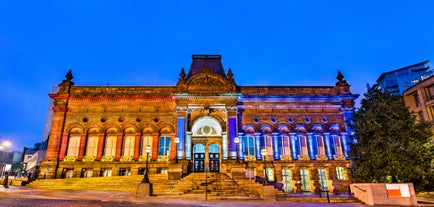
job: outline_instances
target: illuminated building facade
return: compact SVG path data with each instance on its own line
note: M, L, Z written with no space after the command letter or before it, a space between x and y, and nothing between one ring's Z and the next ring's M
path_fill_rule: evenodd
M319 189L327 189L333 192L348 191L349 182L348 169L351 163L347 158L348 147L353 133L346 123L352 117L354 109L354 100L359 96L350 92L350 86L339 71L336 84L331 86L240 86L236 84L232 70L225 71L222 65L220 55L193 55L191 65L186 74L183 68L179 75L179 80L175 86L74 86L71 70L59 85L59 91L49 95L54 102L53 115L45 160L41 164L41 175L51 178L110 176L143 174L147 155L144 150L146 146L150 146L149 161L149 173L168 173L170 179L178 179L190 173L207 171L211 172L230 173L234 178L263 179L266 173L268 182L283 186L284 191L313 192Z

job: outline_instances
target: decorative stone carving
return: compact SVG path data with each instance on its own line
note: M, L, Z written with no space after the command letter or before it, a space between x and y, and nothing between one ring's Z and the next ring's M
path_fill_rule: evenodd
M291 156L285 155L287 156L284 156L280 159L283 161L292 161L292 160Z
M301 161L308 161L311 159L307 156L303 156L298 159Z
M95 161L95 156L84 156L82 160L84 162L91 162Z
M335 160L346 160L346 158L345 157L341 155L339 156L335 155L334 161Z
M77 156L65 156L63 160L65 162L75 162L77 160Z
M112 156L104 156L101 158L101 162L113 162L114 161L114 157Z
M256 161L256 158L253 156L250 155L245 157L245 161Z
M169 157L167 156L158 156L157 161L162 162L168 162L169 161Z
M139 161L143 162L146 161L146 157L147 157L146 155L141 155L138 160ZM148 156L148 157L148 161L151 161L151 156Z
M176 106L176 112L184 112L188 110L188 107L186 106Z
M317 157L317 160L320 161L327 161L328 159L328 157L324 155Z
M237 106L228 106L226 107L227 111L232 112L237 112L238 108Z
M121 162L129 162L133 161L133 157L131 156L121 156L120 161Z

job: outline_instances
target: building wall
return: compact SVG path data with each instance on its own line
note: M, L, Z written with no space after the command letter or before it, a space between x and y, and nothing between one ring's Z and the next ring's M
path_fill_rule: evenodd
M358 96L350 92L350 87L339 71L336 85L319 87L261 86L237 86L231 70L225 73L218 55L193 56L193 62L187 75L182 68L177 86L157 87L145 86L129 87L107 86L103 87L75 86L70 71L59 85L59 92L50 95L54 103L52 120L46 156L43 162L40 177L53 178L128 175L141 174L148 159L151 173L169 173L170 178L177 179L189 172L213 171L232 174L246 178L263 178L266 170L268 180L283 185L286 191L315 191L322 187L334 191L347 191L349 184L348 170L350 162L347 158L352 132L345 122L352 117L354 109L354 101ZM149 155L144 151L147 145L151 149ZM262 156L261 149L266 149L266 155ZM179 139L179 144L175 144L175 137ZM234 142L237 136L240 142Z
M403 96L404 102L406 106L412 112L419 118L417 119L422 119L428 121L434 121L434 76L431 77L404 91Z

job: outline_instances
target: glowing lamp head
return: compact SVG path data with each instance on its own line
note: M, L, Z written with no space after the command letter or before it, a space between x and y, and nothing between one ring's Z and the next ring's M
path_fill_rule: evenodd
M151 149L150 145L147 145L145 148L145 152L148 153L152 152L151 151Z
M268 155L267 154L267 150L265 148L261 150L261 154L264 156Z
M234 143L238 144L240 141L238 137L235 137L234 139Z

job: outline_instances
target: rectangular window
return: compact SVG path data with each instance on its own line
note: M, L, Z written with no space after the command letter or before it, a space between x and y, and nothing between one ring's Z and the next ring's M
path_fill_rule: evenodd
M109 135L106 137L105 150L105 156L115 156L116 150L117 136L115 135Z
M157 174L168 174L168 168L157 168Z
M343 167L336 167L336 172L338 181L339 180L346 180L345 173L345 168Z
M243 149L242 149L244 157L249 156L255 156L255 140L254 136L243 136L242 139L242 145Z
M120 168L119 171L119 176L130 176L130 168Z
M420 105L420 103L419 98L417 93L414 93L413 96L416 108L417 107L421 106ZM431 97L431 95L428 96Z
M291 173L291 169L288 167L283 167L282 170L282 176L283 190L286 192L293 192L292 178Z
M128 135L124 137L123 155L126 156L133 156L134 154L135 137L134 135Z
M332 145L332 151L334 156L340 156L342 155L342 151L341 144L340 136L336 135L331 135L331 139L333 144Z
M328 186L326 173L326 169L324 167L320 167L318 168L319 180L322 192L323 191L328 190Z
M68 145L67 156L78 156L79 152L80 139L80 135L71 135L69 139Z
M100 177L111 177L112 173L112 169L110 168L101 168L100 175Z
M290 137L288 136L282 136L283 142L283 148L281 152L282 152L282 155L287 156L291 156L290 147Z
M86 152L86 156L97 156L98 144L98 136L96 135L89 135L87 143Z
M314 138L315 139L317 140L317 146L318 150L317 151L317 155L318 157L326 155L325 154L325 147L323 137L319 135L315 135Z
M256 174L256 168L247 167L246 170L246 179L255 180Z
M267 154L268 156L272 156L273 154L272 136L266 135L262 137L264 137L264 144L266 145L263 147L267 150Z
M429 114L430 114L432 119L434 119L434 107L432 106L430 106L429 109Z
M161 156L168 156L170 151L170 137L166 136L164 136L159 138L159 146L158 155Z
M426 96L426 100L433 100L434 98L434 85L430 85L430 86L424 88L424 89ZM417 92L415 94L417 97Z
M296 136L299 138L300 142L300 156L303 157L308 156L307 136L306 138L306 136L298 135Z
M268 167L267 165L266 172L264 172L264 174L266 173L267 179L268 181L273 182L274 182L274 168L272 167Z
M300 167L300 173L301 183L302 191L305 192L310 192L310 182L308 168L306 167Z

